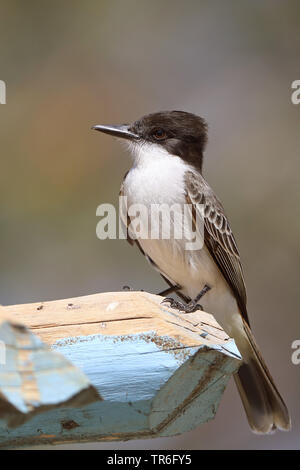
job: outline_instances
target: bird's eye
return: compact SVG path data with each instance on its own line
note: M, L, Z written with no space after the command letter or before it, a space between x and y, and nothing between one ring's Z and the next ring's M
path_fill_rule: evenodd
M161 140L165 139L167 135L165 131L163 129L159 128L154 130L152 136L153 134L153 137L157 140Z

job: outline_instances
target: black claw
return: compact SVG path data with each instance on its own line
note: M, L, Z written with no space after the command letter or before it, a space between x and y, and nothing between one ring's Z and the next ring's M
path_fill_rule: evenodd
M185 312L186 313L191 313L195 311L196 307L196 305L194 303L190 302L190 303L186 305Z
M173 304L175 301L173 298L167 297L165 298L161 301L161 304L165 303L169 303L171 307L172 304L173 306Z
M204 311L202 305L199 304L194 302L195 301L192 301L187 304L185 309L185 313L192 313L198 310Z
M184 313L190 313L194 312L198 310L202 310L203 312L203 308L202 305L198 304L193 301L192 301L185 305L181 302L174 300L173 298L167 297L161 302L161 304L165 303L169 303L170 307L178 310Z
M170 297L167 297L162 300L161 304L165 303L169 303L170 307L176 309L180 310L184 310L185 309L185 305L182 303Z

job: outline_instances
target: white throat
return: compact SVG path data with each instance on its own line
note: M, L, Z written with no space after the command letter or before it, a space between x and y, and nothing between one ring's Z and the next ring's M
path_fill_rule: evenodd
M124 183L126 192L130 199L131 203L164 203L183 202L185 191L184 177L186 172L193 168L185 162L179 157L171 154L158 144L139 144L133 143L129 147L134 159L134 165L129 172Z
M143 142L142 143L130 142L126 144L134 160L134 166L146 166L159 163L163 165L165 161L176 161L178 164L178 161L182 161L180 157L171 154L159 144Z

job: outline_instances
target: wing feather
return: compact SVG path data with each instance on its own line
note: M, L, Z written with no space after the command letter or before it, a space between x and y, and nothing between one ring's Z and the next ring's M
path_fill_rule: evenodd
M202 176L191 171L187 171L185 176L186 194L187 203L191 204L197 208L197 204L204 204L204 238L205 244L233 292L236 298L242 314L247 323L249 323L246 306L247 299L246 296L246 290L240 257L235 239L224 211L223 206Z

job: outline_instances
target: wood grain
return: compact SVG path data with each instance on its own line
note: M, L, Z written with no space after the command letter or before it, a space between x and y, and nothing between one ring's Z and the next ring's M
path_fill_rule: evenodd
M236 372L241 362L241 358L233 340L229 338L210 314L200 311L189 314L183 314L161 303L161 297L144 292L130 292L102 293L75 298L3 307L5 314L24 324L41 340L83 372L104 400L92 404L78 407L54 409L34 418L12 431L0 420L0 442L5 446L16 446L49 442L53 443L66 442L127 439L174 435L191 429L208 420L213 418L225 387L232 373ZM55 386L55 381L51 381L49 387Z

